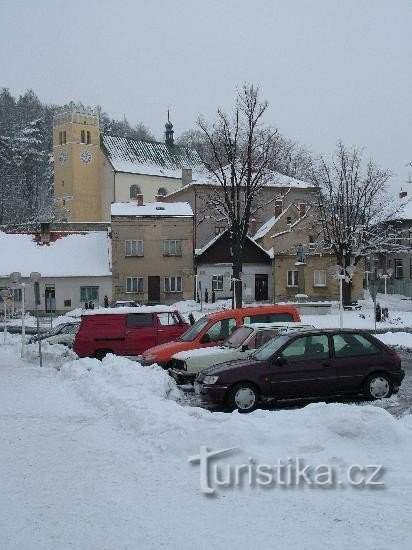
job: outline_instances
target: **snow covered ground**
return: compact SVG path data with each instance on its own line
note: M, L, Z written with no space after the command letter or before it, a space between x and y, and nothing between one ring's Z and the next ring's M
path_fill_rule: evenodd
M0 548L7 550L42 550L211 549L265 547L320 550L329 548L332 540L335 548L361 547L368 549L406 548L412 532L410 520L410 496L412 488L412 415L393 418L384 408L366 404L312 404L302 408L281 410L258 410L249 415L214 413L188 405L182 393L164 371L157 367L143 367L124 358L109 356L101 363L92 359L75 360L60 347L50 348L43 370L37 366L34 347L24 362L19 357L18 336L9 336L8 345L0 345L0 477ZM200 492L199 464L188 462L188 457L198 454L201 445L213 450L239 447L216 461L223 475L223 465L251 464L250 457L258 464L275 465L277 461L299 458L306 465L329 464L337 478L331 486L249 486L246 475L242 485L219 486L212 497ZM363 466L377 464L386 468L378 480L385 485L356 487L347 482L348 467L355 464Z

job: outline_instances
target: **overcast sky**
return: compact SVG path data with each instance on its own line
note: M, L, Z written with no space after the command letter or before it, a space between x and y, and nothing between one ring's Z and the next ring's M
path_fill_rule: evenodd
M367 155L395 173L394 188L407 187L408 169L405 165L412 160L412 0L99 0L0 0L0 87L8 87L14 95L32 88L43 101L58 103L81 100L84 104L101 105L112 117L121 118L125 115L132 124L141 121L161 140L169 105L176 135L193 126L199 113L212 121L217 107L231 108L237 85L247 80L259 85L270 106L266 122L277 127L285 135L305 145L315 152L330 154L339 138L349 145L363 146Z

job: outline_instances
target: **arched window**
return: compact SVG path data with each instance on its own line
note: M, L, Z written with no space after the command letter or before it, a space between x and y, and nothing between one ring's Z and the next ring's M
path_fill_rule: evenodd
M139 186L136 184L134 184L130 186L130 198L133 199L137 198L138 195L141 195L141 191Z
M162 187L158 189L157 195L160 196L164 196L168 194L168 192L166 188Z

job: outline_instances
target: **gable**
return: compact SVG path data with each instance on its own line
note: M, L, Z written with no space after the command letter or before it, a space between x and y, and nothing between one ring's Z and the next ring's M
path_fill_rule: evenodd
M197 261L201 263L232 263L232 258L230 252L230 241L228 231L226 231L214 239L197 254ZM271 259L268 253L267 253L248 237L243 248L242 263L246 264L251 263L262 263L271 264Z

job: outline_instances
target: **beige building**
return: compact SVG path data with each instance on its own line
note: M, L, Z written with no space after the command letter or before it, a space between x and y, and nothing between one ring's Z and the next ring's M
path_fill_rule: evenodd
M254 240L273 256L273 293L276 301L294 300L305 294L309 300L339 300L340 292L340 284L331 272L331 268L337 264L336 256L332 253L330 248L325 248L317 217L317 209L300 204L291 204L283 211L269 220L257 232ZM352 279L352 300L363 298L363 286L364 268L363 263L359 263Z
M114 300L135 300L140 303L170 303L193 298L195 282L193 260L194 256L193 241L193 211L188 203L176 203L170 204L159 202L143 204L140 200L139 203L115 203L111 206L113 295Z
M100 131L98 114L95 110L71 103L53 118L54 186L55 208L58 218L72 222L89 222L110 221L110 205L115 202L134 201L139 197L148 202L177 190L191 180L191 173L202 165L200 159L194 150L174 144L173 127L169 120L166 124L165 142L148 142L104 134Z

